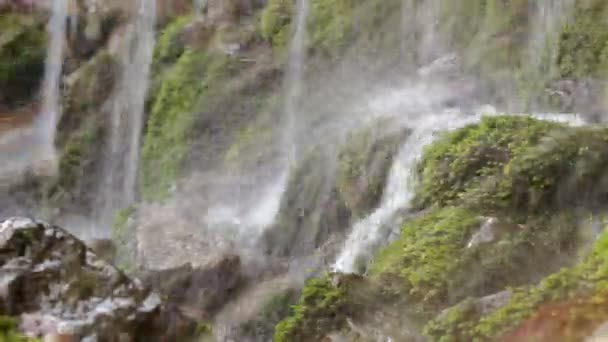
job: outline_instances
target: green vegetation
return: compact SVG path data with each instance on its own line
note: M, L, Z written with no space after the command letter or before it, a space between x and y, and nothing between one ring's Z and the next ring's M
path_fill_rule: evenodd
M15 106L21 105L30 100L35 94L43 75L46 52L46 32L43 22L34 17L15 14L1 14L0 19L0 103Z
M309 46L316 52L322 53L327 56L331 56L345 47L352 35L352 14L355 4L355 0L312 0L310 6L310 13L307 24L309 36ZM292 21L295 14L295 6L293 1L279 0L270 0L262 12L260 24L260 32L263 38L270 42L277 50L282 51L288 46L293 28Z
M0 342L36 342L40 340L26 337L22 335L17 332L17 321L13 318L5 316L0 316Z
M185 158L190 151L191 137L191 130L195 121L197 106L204 101L209 87L220 79L225 71L228 61L227 57L210 55L192 50L187 50L167 73L163 79L160 90L152 108L142 150L140 182L141 193L146 200L163 200L169 193L169 189L180 173Z
M345 299L345 290L333 286L329 279L311 279L305 286L299 303L293 307L293 314L288 318L280 322L276 327L276 331L273 340L277 342L293 342L302 341L319 340L323 337L325 332L338 328L344 323L344 319L343 312L346 306Z
M448 301L448 296L466 284L458 283L459 276L468 261L463 249L473 230L479 226L479 219L470 211L458 208L445 208L406 223L398 240L380 252L377 256L371 270L373 275L382 276L394 275L401 279L399 287L403 294L414 299L425 307L436 307Z
M418 170L422 178L417 188L414 202L419 209L437 205L462 204L489 212L498 212L520 220L532 214L538 215L561 209L592 204L603 196L601 185L607 181L601 171L608 161L608 155L604 152L608 139L608 130L592 128L571 128L560 124L542 121L522 116L485 117L479 125L473 125L446 135L427 149ZM579 193L584 193L583 197L572 204L564 194L575 189Z
M569 24L565 26L561 34L558 55L558 64L561 77L577 77L575 78L604 76L608 75L608 7L605 1L597 0L588 0L584 1L577 1L573 20Z
M295 10L294 2L287 0L269 0L261 15L260 28L260 32L263 38L271 42L274 46L281 47L287 46L289 40L291 28L290 25L292 16Z
M488 341L507 334L529 318L528 327L524 325L520 331L529 328L532 333L535 327L544 327L541 332L562 338L567 335L585 337L592 332L594 328L608 318L608 312L600 309L608 301L608 267L606 255L608 250L608 234L603 234L596 244L592 253L577 265L563 269L546 277L537 286L517 288L508 304L485 316L480 316L470 299L449 310L448 313L429 323L426 328L426 334L441 341L468 340ZM558 322L555 326L542 324L544 320Z
M57 144L59 148L59 174L57 178L46 181L43 185L42 193L43 199L55 208L73 205L86 189L90 189L95 178L91 176L99 166L98 162L100 154L99 145L103 141L105 122L105 118L100 108L110 96L114 81L116 62L109 54L102 52L75 72L67 87L63 101L63 112L58 128ZM80 198L83 206L92 205L91 201L84 201Z
M183 16L175 19L168 25L163 30L159 38L155 48L154 55L153 68L155 69L160 65L170 65L176 62L179 58L186 50L185 43L182 36L185 28L191 22L192 16Z

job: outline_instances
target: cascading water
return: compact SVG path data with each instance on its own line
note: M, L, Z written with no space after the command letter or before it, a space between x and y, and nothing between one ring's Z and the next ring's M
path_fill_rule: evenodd
M307 34L307 20L310 8L309 0L298 0L295 27L295 31L291 42L285 82L287 88L284 112L286 120L285 141L286 153L289 166L296 160L297 156L298 126L297 118L298 102L301 98L304 67L306 56Z
M387 184L379 207L369 216L355 225L334 265L335 270L346 273L356 272L358 258L366 255L374 245L386 235L382 228L399 210L406 208L413 195L412 189L414 171L417 162L422 153L425 146L432 142L435 133L445 130L455 129L479 121L480 114L470 115L464 115L458 111L446 110L439 114L422 113L410 118L409 125L413 131L400 151L391 168Z
M130 31L127 35L121 62L122 75L116 90L112 109L108 159L106 161L104 176L106 183L103 187L103 208L98 218L105 227L111 220L115 210L132 204L136 198L136 185L138 169L140 143L143 127L144 107L155 43L156 5L156 0L139 0L135 9L136 18Z
M62 72L64 49L66 38L66 25L68 13L68 5L67 0L53 0L51 7L51 16L48 24L49 40L43 85L43 96L42 109L36 120L35 125L34 136L36 137L39 151L35 158L39 158L43 160L52 161L56 160L55 141L56 130L61 108L60 103L60 85Z

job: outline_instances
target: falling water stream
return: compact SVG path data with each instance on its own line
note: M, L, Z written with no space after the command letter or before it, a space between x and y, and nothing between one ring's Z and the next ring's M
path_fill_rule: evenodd
M138 0L135 7L136 18L131 29L125 37L126 43L123 47L121 64L122 72L115 94L111 118L111 127L108 157L105 166L104 178L106 183L102 188L104 202L98 218L102 226L109 226L114 213L117 209L133 204L136 199L136 191L140 143L143 127L145 100L147 92L155 42L156 8L156 0Z
M285 143L288 165L292 165L297 157L298 125L297 114L298 116L298 101L300 100L302 92L304 67L306 58L307 32L307 20L310 8L309 0L298 0L295 30L290 46L288 66L287 67L285 83L287 88L284 111L285 119L286 117Z
M60 103L60 86L62 71L63 59L66 36L66 25L68 13L68 5L67 0L53 0L51 7L51 17L48 24L49 41L45 66L45 73L43 83L43 96L42 109L36 120L34 134L38 144L38 154L33 157L44 160L56 160L55 141L56 130L61 108Z

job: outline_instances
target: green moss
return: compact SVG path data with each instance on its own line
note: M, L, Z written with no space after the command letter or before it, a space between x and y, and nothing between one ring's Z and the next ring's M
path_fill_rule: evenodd
M260 311L255 318L244 323L240 328L244 336L254 336L258 338L264 338L270 341L275 333L275 326L282 320L287 318L292 312L291 306L298 301L299 292L292 289L288 289L275 294L265 303Z
M178 60L180 56L184 53L186 48L182 36L185 27L191 22L192 18L189 16L183 16L175 19L168 25L162 31L155 47L153 64L155 68L159 65L164 64L171 64Z
M327 54L332 55L344 48L352 37L352 17L353 8L355 4L355 0L313 0L311 4L310 22L308 23L310 39L310 44L317 52L321 51Z
M276 46L286 46L289 40L289 37L291 18L295 10L295 7L293 1L285 0L269 0L262 12L260 24L260 32L263 38L269 41Z
M491 341L510 332L535 313L542 313L541 309L548 303L566 303L558 310L568 313L572 310L578 311L579 323L584 320L582 316L586 309L593 309L595 303L603 303L608 285L608 266L606 257L608 249L608 234L604 233L595 245L593 252L577 265L563 269L544 278L538 285L514 289L514 293L508 304L485 316L481 316L469 305L461 304L451 309L445 314L428 324L425 330L428 336L444 341L468 340L477 341ZM555 329L563 329L566 324L573 328L576 323L573 316L566 316L564 326L558 327L544 327L548 330ZM608 317L608 313L603 313L604 317L590 317L584 318L595 320L600 319L599 324ZM563 321L562 314L551 319ZM584 298L593 298L585 302ZM552 312L557 313L555 306ZM569 333L576 333L575 329ZM465 312L462 308L468 308Z
M91 187L95 179L91 176L99 166L98 161L100 143L103 143L105 119L100 108L110 95L114 84L115 60L108 54L103 52L76 71L67 88L63 101L64 109L58 128L57 144L60 152L59 167L59 177L46 184L43 195L47 201L56 207L73 204L78 196ZM80 204L89 205L94 204L86 201L80 196Z
M345 292L343 289L334 287L329 279L311 279L305 286L299 303L293 307L293 314L288 318L280 322L276 327L276 331L273 340L277 342L289 342L319 340L323 337L325 333L341 326L344 322L344 318L341 314L345 307Z
M604 153L608 140L608 130L592 128L572 128L561 124L537 120L522 116L485 117L480 123L448 134L427 148L418 170L422 180L418 186L414 202L418 208L459 203L488 212L508 213L512 218L523 219L529 215L590 204L605 197L605 193L599 185L608 181L601 171L608 162L608 154ZM570 201L566 193L574 190L583 195L576 202Z
M594 254L583 265L557 271L567 260L571 260L580 243L581 213L596 212L606 200L608 184L603 171L608 165L608 132L605 128L571 127L562 124L545 122L522 116L485 117L480 123L446 134L426 149L418 169L421 180L415 197L418 208L430 208L430 212L405 224L400 239L379 253L372 269L374 275L388 279L387 283L415 304L420 303L422 314L435 315L443 308L462 302L426 326L427 335L440 341L491 340L503 334L533 313L541 303L567 297L573 289L584 288L595 282L594 287L604 287L596 279L603 279L604 259L598 256L604 251L602 241L598 242ZM497 242L470 248L464 246L477 220L478 215L496 215L505 227ZM518 287L509 305L483 317L472 299L465 300L468 296L479 297L498 292L509 286L521 286L539 278L546 277L537 287ZM578 193L574 200L571 193Z
M26 337L22 335L17 332L17 327L18 323L16 319L6 316L0 316L0 342L35 342L40 340Z
M399 279L396 287L400 290L402 294L421 304L424 310L435 308L448 301L448 297L451 291L464 284L455 283L457 273L462 272L467 260L465 246L472 233L479 225L479 220L474 213L464 209L454 207L437 210L405 224L398 240L379 252L371 268L371 274L378 277L395 277Z
M577 1L573 20L563 29L560 39L558 57L558 63L561 77L576 77L574 78L605 76L608 72L608 7L605 1L597 0L586 0L584 1Z
M46 52L46 31L43 23L33 16L28 16L16 14L3 14L0 18L0 103L17 106L31 99L36 92L43 75Z
M188 49L179 59L164 78L158 95L154 103L149 120L142 150L140 182L140 188L144 199L151 200L157 200L164 199L169 193L169 189L178 176L184 161L190 150L191 138L191 130L195 121L197 106L205 100L205 96L209 93L208 88L222 77L226 70L228 60L222 56L214 56Z

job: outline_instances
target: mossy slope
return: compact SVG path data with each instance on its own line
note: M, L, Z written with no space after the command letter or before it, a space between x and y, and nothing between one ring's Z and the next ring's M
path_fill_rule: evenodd
M583 279L598 284L595 276L581 277L591 266L582 271L579 265L561 272L559 268L572 263L582 243L581 220L606 201L605 178L602 171L608 162L608 130L602 128L572 127L562 124L537 120L526 116L484 117L481 122L444 135L426 149L418 168L421 178L414 201L416 208L423 211L414 218L406 219L400 238L379 252L371 268L371 281L379 285L379 291L392 296L395 301L407 303L409 314L425 321L437 316L426 328L425 333L435 341L491 340L500 336L532 313L535 307L554 296L553 289L566 289ZM506 306L495 311L481 313L475 299L502 291L511 287L520 287ZM487 216L496 217L500 223L500 233L490 242L466 246ZM600 266L602 258L592 257L583 264ZM521 287L547 277L537 289ZM573 191L578 194L577 201L570 200ZM442 310L454 306L440 316ZM590 274L597 275L600 268Z

